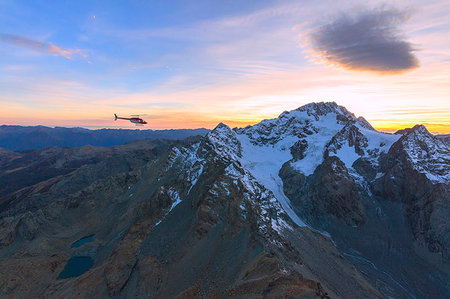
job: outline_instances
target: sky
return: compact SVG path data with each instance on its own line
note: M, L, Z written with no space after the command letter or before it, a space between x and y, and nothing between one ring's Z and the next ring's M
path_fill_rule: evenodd
M150 129L215 127L221 121L232 127L242 127L299 107L310 102L334 101L358 116L363 116L377 129L390 132L422 123L433 133L450 133L450 4L449 0L349 1L216 0L176 1L164 0L104 1L24 1L0 0L0 124L15 125L37 125L96 128L136 128L126 121L114 121L114 113L124 117L137 114L147 121Z

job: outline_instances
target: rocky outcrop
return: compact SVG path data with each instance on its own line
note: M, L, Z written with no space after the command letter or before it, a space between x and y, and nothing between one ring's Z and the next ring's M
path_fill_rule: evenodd
M306 176L302 173L294 169L290 162L285 162L279 172L279 176L283 182L283 190L285 195L292 200L294 200L299 197L303 190L305 186L306 180Z
M434 137L422 126L417 126L413 128L405 130L403 136L396 142L382 159L380 165L383 176L376 180L373 186L374 194L388 200L400 202L406 205L405 212L409 221L415 237L420 243L427 246L430 251L442 253L445 259L449 261L450 237L450 225L447 220L450 213L450 202L449 187L446 176L449 169L450 161L445 158L446 154L437 155L441 152L450 153L441 142Z
M303 139L296 142L290 147L290 151L293 158L293 159L298 160L300 160L304 158L305 156L305 152L308 146L308 142L305 140Z
M315 103L310 103L303 106L295 110L302 112L306 112L310 116L314 117L315 120L319 120L321 116L324 116L331 113L335 113L337 115L336 120L341 123L345 124L349 122L356 121L356 117L345 108L345 107L337 105L337 103L333 102L313 102Z
M372 159L361 157L356 160L352 165L353 169L367 181L369 182L373 181L376 177L378 169L378 165L374 164Z
M299 213L308 219L313 223L323 223L328 216L333 216L348 225L355 226L362 224L365 219L365 208L357 185L349 174L344 164L336 156L332 156L325 159L322 164L318 166L312 175L306 178L285 164L280 172L280 176L283 180L284 184L284 192L289 197Z
M325 158L331 154L329 153L337 154L337 151L342 148L343 144L347 145L354 148L355 153L363 157L365 153L365 149L368 145L368 140L360 131L356 126L352 124L353 125L348 125L343 128L339 133L333 136L326 147L327 148L324 154Z

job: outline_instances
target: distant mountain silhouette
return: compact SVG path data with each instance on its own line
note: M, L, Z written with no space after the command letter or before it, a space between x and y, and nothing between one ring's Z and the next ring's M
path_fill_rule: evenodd
M144 130L120 129L106 129L92 130L81 128L73 128L57 127L53 128L42 126L14 126L2 125L0 128L0 148L11 150L38 149L50 146L56 146L77 147L86 145L101 146L109 146L120 145L134 140L150 138L155 139L181 140L191 136L200 135L205 135L209 130L203 128L197 129Z

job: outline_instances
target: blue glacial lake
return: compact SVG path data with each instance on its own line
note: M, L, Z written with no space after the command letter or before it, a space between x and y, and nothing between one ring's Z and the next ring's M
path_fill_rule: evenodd
M76 257L72 257L67 263L63 271L60 273L59 278L62 279L79 276L87 271L91 268L93 264L93 260L91 257L87 256L80 256Z
M93 241L95 234L90 235L86 236L75 242L71 245L71 248L76 248L80 247L85 244Z

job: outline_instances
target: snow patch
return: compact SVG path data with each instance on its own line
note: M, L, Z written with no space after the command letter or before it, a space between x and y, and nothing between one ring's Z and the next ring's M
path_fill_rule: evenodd
M168 212L168 213L180 203L181 203L182 200L181 200L179 195L177 191L173 188L170 188L168 191L168 193L173 203Z
M152 227L155 227L159 225L166 217L178 204L182 202L182 201L179 195L178 191L177 191L172 187L170 187L167 191L167 193L172 202L172 204L168 211L164 214L164 216ZM161 188L160 193L164 193L164 186L161 186Z
M305 156L303 159L296 161L292 163L293 168L301 172L307 176L312 174L317 167L317 166L321 164L323 160L323 156L325 149L325 147L332 137L338 133L343 127L343 125L336 122L336 114L330 113L326 115L321 117L318 121L314 121L313 125L317 132L304 138L308 144L307 148L305 152Z
M247 135L238 135L238 138L241 144L242 150L242 157L240 161L244 168L249 170L253 177L267 189L271 191L289 217L299 226L307 226L297 215L292 208L289 200L285 195L283 191L283 184L281 179L278 175L278 173L284 163L292 158L287 145L292 144L297 140L294 138L287 138L273 146L258 146L252 144Z
M446 144L429 133L424 126L415 126L407 135L403 137L402 143L410 161L413 163L413 167L418 171L425 174L429 180L430 180L434 183L439 183L450 184L450 150Z
M201 164L197 170L193 172L192 176L190 177L191 185L188 191L188 195L189 194L194 185L197 183L198 179L203 171L203 164Z

